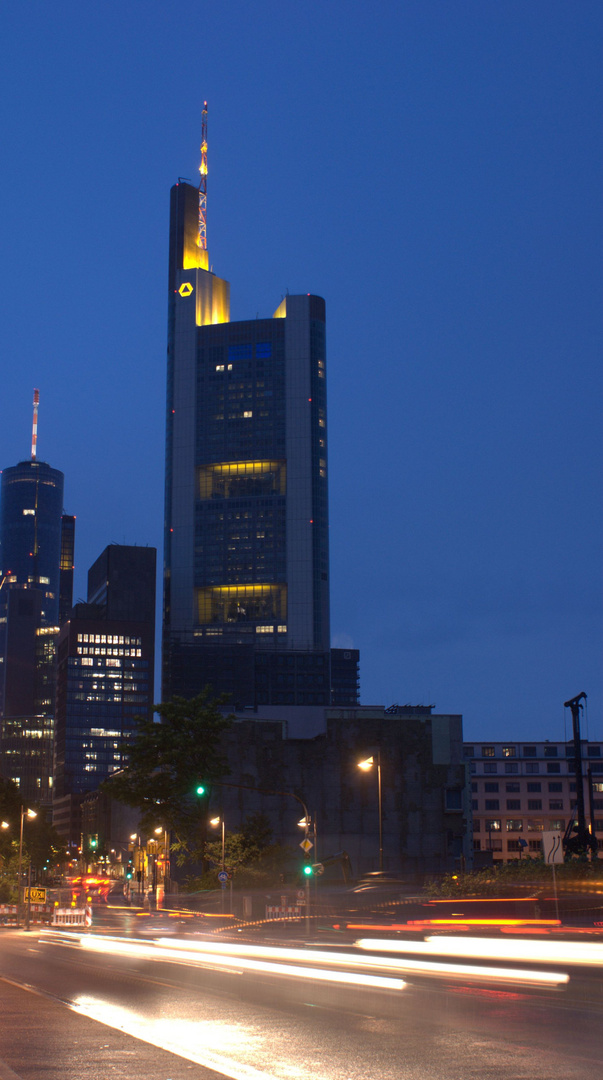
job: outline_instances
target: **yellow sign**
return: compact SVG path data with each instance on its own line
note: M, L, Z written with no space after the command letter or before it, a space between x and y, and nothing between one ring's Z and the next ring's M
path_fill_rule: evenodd
M188 282L186 282L181 285L179 289L179 293L182 297L186 297L190 296L193 291L193 286Z
M46 903L46 898L47 890L43 887L33 887L29 888L25 887L24 892L24 902L31 901L31 903L44 904Z

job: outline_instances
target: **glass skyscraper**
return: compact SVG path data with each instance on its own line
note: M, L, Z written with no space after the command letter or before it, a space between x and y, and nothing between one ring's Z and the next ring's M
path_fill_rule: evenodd
M315 295L286 296L269 319L229 322L229 284L208 270L207 252L198 247L199 193L195 186L181 181L172 188L170 223L166 469L163 700L177 693L189 697L207 685L230 694L233 705L247 707L262 704L329 704L331 700L331 657L330 653L325 302ZM355 703L358 653L350 653L346 703Z
M0 765L3 774L18 783L24 798L47 802L51 800L52 746L55 699L56 644L62 612L70 608L73 570L73 543L75 519L62 514L64 473L32 458L2 472L0 515ZM62 548L69 549L69 570L63 568Z

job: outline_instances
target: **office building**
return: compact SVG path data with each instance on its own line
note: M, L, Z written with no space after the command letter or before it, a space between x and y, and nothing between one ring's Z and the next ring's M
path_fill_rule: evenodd
M88 603L75 605L59 636L55 749L55 825L62 821L70 798L96 789L104 778L124 765L125 757L120 741L135 734L139 718L150 719L153 707L156 556L155 548L110 545L90 569L88 576Z
M481 853L490 853L493 862L506 862L528 855L540 855L542 851L542 832L549 831L564 833L576 814L575 746L573 741L516 742L509 740L503 742L464 743L465 759L470 763L474 853L478 862ZM581 747L584 799L587 823L595 833L599 850L603 850L603 744L581 740Z
M271 317L230 323L229 284L210 271L206 243L203 157L201 190L184 181L172 187L170 218L165 541L163 698L194 695L208 682L242 708L273 703L327 705L332 701L332 655L330 651L325 300L311 294L284 297ZM347 704L357 703L358 653L340 650L334 661L336 701Z
M50 803L52 794L52 747L55 700L56 644L62 614L72 603L73 546L75 519L63 514L63 473L36 459L37 425L37 390L34 402L34 438L32 442L32 458L2 472L0 519L0 772L18 785L24 799ZM70 572L63 572L62 545L69 549Z

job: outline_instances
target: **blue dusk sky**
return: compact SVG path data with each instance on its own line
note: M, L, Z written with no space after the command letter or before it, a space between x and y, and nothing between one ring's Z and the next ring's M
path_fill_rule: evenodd
M374 5L347 0L87 2L30 0L1 6L2 61L1 286L3 305L1 468L29 457L32 390L40 387L39 457L65 472L65 510L77 514L76 597L85 597L87 568L109 542L157 545L161 562L169 188L181 176L197 180L203 98L209 101L208 244L214 271L231 282L232 319L271 316L285 291L324 295L327 302L332 644L360 648L362 703L435 703L437 711L463 713L466 738L563 739L569 719L562 702L583 690L588 694L587 732L602 739L601 590L602 3L598 0L380 0Z

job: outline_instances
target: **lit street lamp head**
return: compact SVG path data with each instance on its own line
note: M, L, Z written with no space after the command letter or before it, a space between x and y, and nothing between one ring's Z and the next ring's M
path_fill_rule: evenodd
M364 771L369 771L373 767L374 763L374 758L375 757L371 756L363 761L357 763L358 768Z
M217 826L220 825L221 821L220 817L217 817L210 819L209 823L213 826Z

